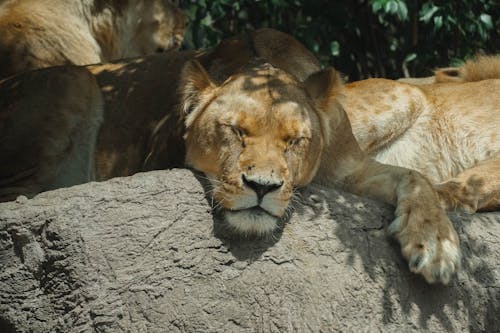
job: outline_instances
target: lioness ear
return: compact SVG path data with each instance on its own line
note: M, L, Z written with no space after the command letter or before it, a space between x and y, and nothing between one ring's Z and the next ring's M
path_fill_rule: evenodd
M325 106L337 98L341 91L342 87L342 81L339 74L335 69L331 68L326 68L310 75L304 82L305 87L311 98L317 101L321 104Z
M345 117L344 116L345 112L339 112L342 108L340 101L343 83L339 74L334 68L328 68L312 74L303 82L309 95L315 102L316 106L320 111L318 115L325 121L322 121L323 127L323 138L326 142L330 142L332 130L344 121Z
M462 82L464 81L462 77L461 78L460 68L450 67L448 68L441 68L434 71L435 78L435 82L439 83L452 82Z
M209 98L216 87L214 83L210 79L207 73L203 67L198 61L193 60L186 63L182 69L180 83L182 107L183 111L188 118L192 117L201 104Z

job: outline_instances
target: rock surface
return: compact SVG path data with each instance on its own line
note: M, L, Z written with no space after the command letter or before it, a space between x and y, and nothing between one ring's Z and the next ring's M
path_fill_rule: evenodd
M498 331L500 327L500 213L475 214L450 214L460 235L464 257L462 270L448 286L428 285L419 277L409 272L396 243L386 238L384 228L392 220L392 207L315 185L303 190L297 208L282 231L267 240L228 238L219 226L220 222L212 213L199 180L189 170L171 170L147 173L43 193L30 200L21 197L15 202L0 204L0 332L327 332L334 331L375 332L430 331L435 332Z

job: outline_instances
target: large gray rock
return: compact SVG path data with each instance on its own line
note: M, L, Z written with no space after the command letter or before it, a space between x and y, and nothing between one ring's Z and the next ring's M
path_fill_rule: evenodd
M302 191L301 202L282 232L267 240L227 238L212 213L199 181L187 169L145 173L101 183L92 183L41 194L34 199L0 204L0 332L243 332L418 331L498 331L500 327L500 213L451 215L461 238L464 257L462 271L449 286L429 286L419 277L409 272L396 243L388 241L383 228L392 220L392 209L388 206L319 186L312 186Z

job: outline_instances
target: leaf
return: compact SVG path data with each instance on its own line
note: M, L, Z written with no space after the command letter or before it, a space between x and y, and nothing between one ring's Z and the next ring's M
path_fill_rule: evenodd
M482 21L487 29L491 29L493 28L493 24L491 16L488 14L486 14L484 13L479 16L481 23Z
M388 0L372 0L371 2L372 8L372 12L375 13L376 13L382 9L384 5L387 1Z
M204 26L211 27L213 23L213 20L210 14L211 13L207 13L205 17L201 20L200 24Z
M318 52L320 48L319 43L315 41L313 44L313 50L316 54Z
M432 7L428 8L426 8L430 6L424 6L421 11L420 20L426 23L428 23L432 17L439 9L440 8L432 4Z
M391 0L386 3L385 8L386 13L390 13L395 14L397 12L398 8L398 4L395 0Z
M338 41L332 41L330 44L330 51L331 55L335 56L339 56L340 52L340 45Z
M417 54L415 53L412 53L408 54L405 58L403 62L406 63L408 63L416 59L417 58Z
M382 7L382 4L379 2L373 2L372 5L372 11L373 13L377 13Z
M397 12L399 17L401 21L405 21L408 17L408 10L406 5L407 4L401 1L398 1L398 10Z
M443 17L441 16L435 16L433 21L434 23L435 29L438 30L442 27L443 23Z

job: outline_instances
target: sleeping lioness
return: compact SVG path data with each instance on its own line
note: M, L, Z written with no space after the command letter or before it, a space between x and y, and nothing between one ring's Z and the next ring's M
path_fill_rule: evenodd
M109 61L115 59L145 55L178 47L183 39L185 17L182 12L168 0L87 0L83 1L67 0L7 0L0 3L0 79L11 74L33 69L66 64L83 65Z
M20 75L3 82L0 87L0 96L5 97L0 116L1 126L10 130L0 140L0 156L5 163L0 169L0 194L5 199L13 199L19 194L32 195L47 189L96 179L101 180L147 170L186 165L205 173L213 188L210 192L224 214L226 223L240 234L266 234L275 230L290 207L294 189L316 181L388 202L396 206L395 219L389 229L399 242L412 271L421 274L429 282L448 282L460 263L459 239L441 205L441 198L429 180L417 171L375 162L357 143L343 105L350 106L348 98L353 98L362 106L364 100L375 108L386 102L384 97L379 101L370 99L375 93L358 91L359 95L342 97L343 88L337 72L331 68L320 70L316 59L290 36L265 28L246 36L226 40L213 50L205 52L173 52L119 63L86 67L94 74L97 81L83 68L62 67ZM432 117L432 101L424 105L416 92L404 84L399 92L410 105L401 110L413 115L411 111L426 106L427 117ZM404 121L406 113L394 114L398 122L392 122L391 113L385 116L387 123L403 133L419 122ZM100 86L103 100L95 93ZM451 156L435 163L447 163Z

